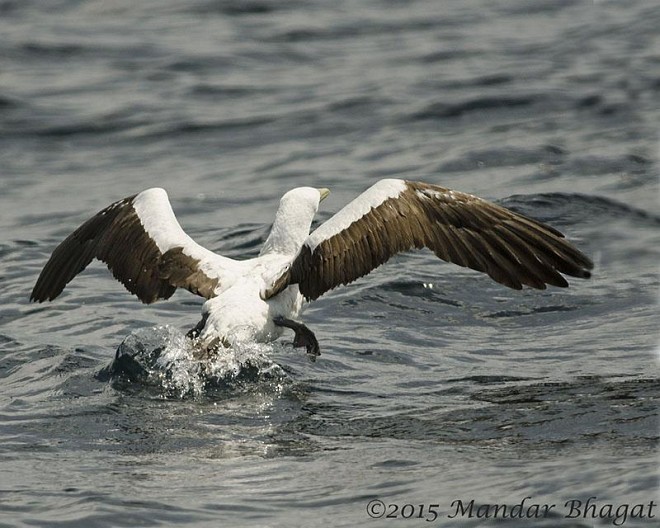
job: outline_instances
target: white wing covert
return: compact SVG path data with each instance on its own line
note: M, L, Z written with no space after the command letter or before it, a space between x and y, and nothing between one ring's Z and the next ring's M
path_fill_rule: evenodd
M111 204L79 227L57 247L44 267L32 292L31 300L40 302L56 298L63 290L65 286L95 258L106 263L115 278L144 303L152 303L159 299L168 299L179 286L208 299L213 297L224 276L232 273L241 263L214 253L199 245L183 231L173 212L166 192L159 188L153 188Z
M349 283L377 268L397 253L413 249L429 248L441 259L485 273L493 280L513 289L521 289L523 285L545 290L547 284L563 287L569 286L562 274L583 278L589 278L592 262L563 237L562 233L543 223L472 195L421 182L387 179L376 183L311 233L289 268L267 293L267 297L275 295L291 284L298 284L300 291L307 300L314 300L330 289Z

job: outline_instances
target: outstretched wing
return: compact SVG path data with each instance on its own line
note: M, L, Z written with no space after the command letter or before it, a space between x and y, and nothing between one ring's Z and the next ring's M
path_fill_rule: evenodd
M101 211L78 228L56 248L43 269L31 294L31 300L40 302L56 298L63 290L65 286L95 258L105 262L115 277L144 303L152 303L159 299L168 299L179 286L206 298L212 297L224 274L236 266L237 262L214 253L197 244L183 231L175 217L165 191L159 188L153 188L114 203Z
M547 284L562 287L569 286L562 274L583 278L590 278L591 261L564 238L562 233L540 222L469 194L419 182L389 179L378 182L342 209L312 233L291 265L267 293L267 297L275 295L291 284L298 284L300 291L307 300L314 300L329 290L365 275L397 253L415 248L429 248L441 259L485 273L494 280L511 288L521 289L523 285L545 290Z

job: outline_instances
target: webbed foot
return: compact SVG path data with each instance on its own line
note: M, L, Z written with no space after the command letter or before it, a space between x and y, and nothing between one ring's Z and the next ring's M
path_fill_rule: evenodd
M293 347L301 347L305 346L308 356L311 361L315 361L316 357L320 355L320 349L318 341L312 331L307 326L300 322L279 316L272 319L275 325L289 328L294 330L295 334L293 342Z
M199 337L201 333L205 326L209 316L208 313L204 313L201 320L197 325L191 329L186 333L186 337L190 339L195 339Z

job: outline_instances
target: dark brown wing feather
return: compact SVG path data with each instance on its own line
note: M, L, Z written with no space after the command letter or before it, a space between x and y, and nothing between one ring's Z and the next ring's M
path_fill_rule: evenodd
M547 284L562 287L569 286L562 274L588 279L593 263L564 238L562 233L540 222L474 196L419 182L406 182L406 189L397 197L387 199L342 231L324 240L313 248L305 244L285 275L267 295L273 296L290 284L297 284L306 299L313 300L329 290L343 284L347 284L367 274L397 253L415 248L429 248L441 259L485 273L494 280L513 289L521 289L523 285L545 290Z
M55 299L63 290L65 286L95 258L105 262L115 278L144 303L152 303L159 299L168 299L178 286L210 299L218 281L202 274L197 268L197 261L186 255L178 248L172 248L163 254L146 232L132 205L135 195L112 204L84 223L57 247L44 267L31 294L31 300L41 302Z

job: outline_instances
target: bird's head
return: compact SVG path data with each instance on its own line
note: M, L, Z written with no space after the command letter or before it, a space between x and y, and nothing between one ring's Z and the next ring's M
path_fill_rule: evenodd
M304 209L313 210L314 215L318 209L320 202L324 200L330 193L329 189L325 188L299 187L291 190L284 194L280 201L280 209L284 208L287 209L298 210L298 214L302 213Z

